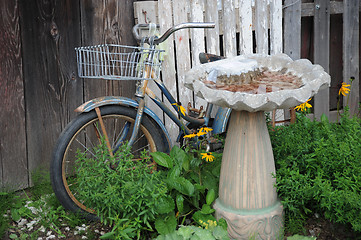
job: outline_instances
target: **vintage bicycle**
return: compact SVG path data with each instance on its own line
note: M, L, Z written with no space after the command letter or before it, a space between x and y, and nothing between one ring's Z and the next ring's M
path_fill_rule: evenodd
M208 104L204 110L196 110L188 107L188 112L184 112L181 107L181 103L177 102L163 83L160 78L163 51L156 47L176 31L188 28L213 28L215 23L184 23L172 27L159 37L153 35L144 37L140 36L140 30L152 28L151 24L138 24L133 27L133 34L140 43L139 47L116 45L110 44L76 48L79 78L94 78L110 80L137 80L135 99L126 98L121 96L107 96L91 100L83 104L76 109L80 114L68 124L61 134L57 142L53 153L50 172L53 189L58 199L65 208L74 212L79 212L89 219L97 219L94 210L84 204L77 194L76 185L76 175L77 171L75 162L78 151L95 156L94 149L104 138L110 155L112 155L125 143L130 147L134 158L138 158L143 150L169 152L172 147L171 140L166 128L160 118L150 109L145 104L145 95L149 96L179 128L179 141L185 135L192 133L195 129L206 126L213 129L213 134L219 134L225 132L230 114L230 109L224 108L218 108L214 118L211 118L213 104ZM157 96L147 86L149 81L154 81L173 108L170 108ZM203 62L220 59L220 57L202 54L201 57ZM208 140L208 149L214 149L213 142Z

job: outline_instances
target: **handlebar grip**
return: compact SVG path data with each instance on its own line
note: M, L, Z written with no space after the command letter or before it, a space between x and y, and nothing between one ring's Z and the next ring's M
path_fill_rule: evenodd
M133 27L132 31L133 35L137 41L139 41L143 38L139 35L139 31L140 29L144 29L148 30L149 29L151 24L137 24L134 26ZM155 26L158 28L161 26L158 24Z

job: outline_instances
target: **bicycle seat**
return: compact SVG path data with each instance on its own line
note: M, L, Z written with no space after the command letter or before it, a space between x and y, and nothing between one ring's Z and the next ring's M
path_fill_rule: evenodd
M203 52L199 54L199 59L202 64L210 62L217 61L223 59L225 59L225 57L213 54L205 53Z

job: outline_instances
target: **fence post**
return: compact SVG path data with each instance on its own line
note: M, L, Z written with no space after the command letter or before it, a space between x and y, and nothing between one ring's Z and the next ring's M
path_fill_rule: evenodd
M329 59L330 25L330 0L315 0L314 7L315 7L314 26L314 46L318 46L314 48L314 63L319 64L324 68L327 73L329 73ZM314 110L315 118L319 120L322 114L329 116L329 90L328 88L318 92L314 98Z
M354 114L358 112L358 104L360 100L359 83L359 22L359 0L344 0L343 27L343 81L350 84L350 77L354 77L355 79L352 83L351 87L351 91L349 94L349 99L350 115ZM344 96L344 105L346 105L347 100L348 96Z

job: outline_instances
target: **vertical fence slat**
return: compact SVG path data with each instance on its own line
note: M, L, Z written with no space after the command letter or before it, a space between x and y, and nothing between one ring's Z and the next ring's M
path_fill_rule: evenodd
M193 95L192 91L184 87L184 77L185 73L189 70L191 65L190 60L189 36L189 32L187 29L183 29L174 33L175 39L176 56L177 60L176 64L177 68L178 81L179 101L186 107L189 102L193 102ZM187 22L188 18L187 13L188 8L189 0L185 1L173 1L173 17L175 25L180 23Z
M270 53L272 54L281 53L282 51L282 45L283 41L282 36L282 1L276 0L270 0L270 48Z
M206 34L207 52L210 53L219 55L220 53L219 38L219 24L218 11L217 0L206 0L205 3L205 21L208 22L215 22L217 26L213 29L206 29Z
M351 87L351 91L349 94L349 100L350 114L354 114L358 112L358 104L360 99L359 84L359 46L360 48L359 39L359 0L344 0L343 28L343 81L350 84L350 77L355 77ZM345 105L347 102L347 95L343 101Z
M3 187L15 190L22 188L28 187L28 175L26 151L26 139L24 99L24 89L22 69L21 40L19 17L19 8L18 1L8 0L4 0L0 2L0 11L1 15L0 22L0 30L1 34L0 39L0 94L1 102L0 125L1 132L0 137L0 192Z
M192 67L200 64L199 57L199 53L204 52L205 50L205 33L204 29L191 29L191 37ZM190 3L190 21L193 22L204 22L204 4L203 0L191 0ZM201 106L205 107L207 103L206 101L201 98L194 96L195 107L198 108Z
M235 8L235 4L234 0L223 0L223 42L224 56L229 57L237 55L236 34L236 23Z
M247 0L239 0L239 17L240 33L240 37L239 44L240 54L249 54L253 52L253 43L252 22L252 13L253 15L251 1Z
M319 64L324 68L326 72L329 72L329 53L330 31L330 2L322 0L315 0L314 32L314 63ZM316 119L320 119L321 115L324 114L329 117L329 88L322 90L314 97L314 110Z
M137 23L159 23L161 26L163 28L161 23L159 22L157 18L158 14L158 5L162 6L160 3L156 4L157 2L146 1L144 2L134 2L134 13L136 20L137 18ZM148 107L158 116L163 120L163 112L150 98L146 96L145 100L147 107ZM155 81L149 81L147 87L153 91L157 96L161 96L161 92L157 86L154 82ZM141 32L142 37L143 35L148 35L149 30L144 30L144 33ZM160 20L162 20L161 17Z
M290 56L294 60L300 59L301 53L301 1L297 0L285 0L284 17L284 53Z
M174 49L174 37L172 34L168 39L165 45L166 47L166 55L164 56L164 60L162 68L162 78L164 83L169 90L171 94L175 97L177 96L176 79L177 81L175 68ZM161 27L161 33L163 33L169 28L173 26L172 9L172 0L158 0L158 9L159 23ZM177 136L178 128L167 115L165 118L165 125L168 131L170 136L173 143L174 144ZM166 105L170 108L172 106Z
M256 29L255 28L256 38L256 52L259 53L264 54L268 54L268 16L267 5L267 1L261 0L256 0L255 8L255 14L256 16L255 21L256 21L255 25Z

